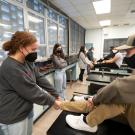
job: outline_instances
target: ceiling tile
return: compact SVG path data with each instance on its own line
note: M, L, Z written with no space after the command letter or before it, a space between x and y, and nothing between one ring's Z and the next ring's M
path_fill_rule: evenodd
M73 19L75 20L81 25L86 28L94 28L97 26L98 29L99 25L99 20L111 19L113 25L114 24L119 24L126 23L130 22L131 23L135 22L135 14L131 14L130 11L133 9L135 9L135 0L112 0L111 9L111 13L109 14L100 15L96 15L95 10L94 10L92 2L94 0L51 0L52 3L62 10L67 14Z

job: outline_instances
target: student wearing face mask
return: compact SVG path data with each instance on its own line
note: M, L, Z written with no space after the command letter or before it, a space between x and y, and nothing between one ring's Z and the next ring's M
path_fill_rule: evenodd
M52 60L55 68L54 81L55 87L57 91L57 92L62 100L65 100L65 96L66 82L66 74L64 69L67 65L67 60L66 62L65 58L61 45L57 43L57 45L56 43L53 49L53 53L51 57L52 57Z
M30 33L28 32L18 31L12 36L11 40L8 41L3 44L3 49L8 52L8 56L7 57L3 62L0 68L0 135L30 135L32 134L33 114L33 103L35 103L41 105L53 105L56 109L59 108L60 101L56 99L60 97L59 96L55 89L44 77L35 66L34 61L35 61L37 57L37 53L36 51L38 46L36 38Z
M79 62L78 62L80 70L79 78L79 82L82 84L86 84L84 83L83 82L83 77L85 70L87 67L88 66L90 68L94 67L93 66L92 62L88 60L90 59L87 58L86 51L86 50L85 46L81 46L80 49L78 56L79 58Z
M112 46L110 47L110 51L108 55L101 59L97 61L99 63L105 60L107 60L113 58L115 56L115 52L114 54L112 50L116 47Z
M112 51L114 55L112 58L111 58L107 60L103 60L102 63L98 64L95 64L94 66L95 68L100 67L106 67L114 69L119 69L121 66L123 62L123 57L122 52L121 54L118 50L117 51L114 47Z

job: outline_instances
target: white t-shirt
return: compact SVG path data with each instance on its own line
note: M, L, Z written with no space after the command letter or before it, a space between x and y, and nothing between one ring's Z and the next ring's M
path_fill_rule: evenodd
M124 58L122 54L119 52L115 54L115 56L117 59L115 62L119 68L121 66L123 62L123 58Z

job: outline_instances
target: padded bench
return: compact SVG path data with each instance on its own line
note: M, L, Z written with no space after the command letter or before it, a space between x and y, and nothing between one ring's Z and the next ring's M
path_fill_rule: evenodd
M135 135L135 134L130 127L130 126L119 123L111 120L107 120L103 122L103 123L98 126L98 131L96 133L92 133L83 131L76 130L71 128L72 127L69 127L65 120L66 115L68 114L81 115L77 113L66 112L68 111L62 111L62 112L52 125L47 132L47 135Z
M93 72L89 73L88 77L85 79L88 81L90 81L90 85L88 87L88 94L92 95L97 93L98 90L103 87L110 83L118 77L124 77L130 75L126 73L127 74L118 74L117 72L117 74L106 72L108 73L104 72L100 72L100 71L98 72Z
M126 75L116 74L106 74L102 73L104 74L100 73L90 73L86 79L87 81L94 82L107 83L109 83L116 79L118 77L123 77Z

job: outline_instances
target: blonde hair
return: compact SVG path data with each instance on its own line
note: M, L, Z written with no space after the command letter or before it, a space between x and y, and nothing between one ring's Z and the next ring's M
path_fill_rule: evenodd
M9 52L8 55L10 55L14 54L18 51L20 47L25 47L30 45L36 42L37 40L36 38L32 33L24 31L19 31L15 32L11 38L12 39L4 43L2 47L3 47L4 50Z

